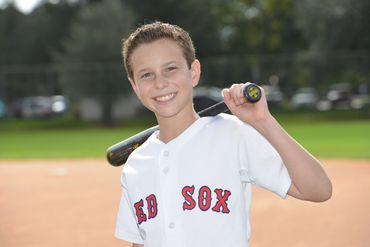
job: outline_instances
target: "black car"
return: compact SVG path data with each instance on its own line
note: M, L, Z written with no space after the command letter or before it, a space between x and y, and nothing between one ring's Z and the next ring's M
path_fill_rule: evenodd
M206 108L223 100L222 91L220 88L212 87L197 87L194 89L193 96L194 108L196 112L198 112Z

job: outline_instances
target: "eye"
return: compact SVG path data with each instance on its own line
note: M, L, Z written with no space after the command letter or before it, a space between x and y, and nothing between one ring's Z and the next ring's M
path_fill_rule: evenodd
M142 79L146 79L151 77L152 75L152 73L148 72L144 73L139 77Z
M170 72L175 70L178 68L175 66L170 66L166 68L166 71Z

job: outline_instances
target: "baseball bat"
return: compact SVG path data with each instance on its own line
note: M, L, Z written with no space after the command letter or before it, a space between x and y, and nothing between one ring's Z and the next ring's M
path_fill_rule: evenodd
M148 139L152 133L159 129L159 126L157 125L141 132L131 137L113 145L108 148L106 153L107 159L110 164L114 166L120 166L127 162L126 161L131 153ZM247 85L243 90L243 94L246 100L251 103L254 103L260 100L261 96L261 89L257 85L252 83ZM200 117L213 116L222 113L228 112L229 110L223 100L205 109L198 112Z

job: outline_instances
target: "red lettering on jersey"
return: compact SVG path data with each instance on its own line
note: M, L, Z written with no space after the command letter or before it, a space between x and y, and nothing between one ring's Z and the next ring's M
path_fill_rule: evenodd
M136 215L138 220L138 224L142 224L141 223L147 220L147 217L143 211L142 206L143 208L143 200L141 199L140 201L135 203L134 205L136 213Z
M206 186L204 186L200 188L199 193L198 201L199 207L202 211L206 211L210 208L211 202L211 193L212 193L210 188Z
M231 194L231 192L227 190L217 189L214 190L217 195L217 198L218 200L216 204L212 209L212 210L216 212L220 212L220 208L222 207L222 213L229 213L230 211L228 207L227 206L227 202L228 198Z
M151 195L150 195L146 198L148 211L148 219L150 219L156 217L158 211L157 208L157 204L158 206L156 198L154 194L153 194Z
M196 206L196 202L195 201L192 197L192 196L194 192L194 186L185 186L182 190L182 194L185 200L183 204L183 210L192 210Z

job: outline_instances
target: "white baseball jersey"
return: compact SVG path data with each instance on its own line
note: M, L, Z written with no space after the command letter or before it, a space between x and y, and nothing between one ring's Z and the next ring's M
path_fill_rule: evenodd
M285 199L291 182L288 172L276 150L254 129L233 116L226 114L221 114L215 117L207 117L198 119L178 137L165 144L157 138L158 133L154 133L145 143L132 153L124 167L121 180L123 191L118 214L115 236L126 241L142 244L146 247L193 247L202 246L223 247L227 246L240 247L247 247L250 234L249 214L251 203L251 183L256 184L273 192Z

